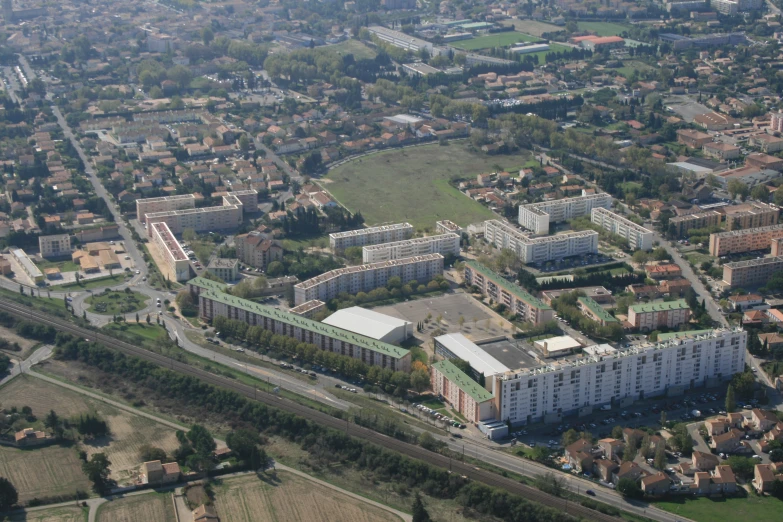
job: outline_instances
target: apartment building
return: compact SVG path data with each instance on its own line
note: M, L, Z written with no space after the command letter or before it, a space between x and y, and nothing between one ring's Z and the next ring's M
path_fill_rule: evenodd
M460 235L462 234L463 228L453 222L449 220L443 220L439 221L436 221L436 231L438 234L453 233Z
M229 282L236 281L239 277L239 259L223 258L214 258L209 261L207 268L207 271L224 281Z
M612 195L605 193L601 193L529 204L520 206L518 221L521 226L538 234L548 234L550 224L561 222L577 217L589 215L593 208L600 208L610 209L612 201Z
M777 224L764 227L745 229L711 234L709 245L710 254L715 257L718 257L733 253L739 253L765 249L770 248L771 240L783 237L783 224Z
M295 285L295 304L299 305L309 300L316 299L326 302L337 297L341 293L355 294L359 292L368 292L377 288L384 287L392 277L399 277L404 285L415 280L419 284L425 284L438 275L442 275L444 258L439 254L429 254L427 255L349 267L330 271Z
M206 321L211 321L216 317L221 316L245 322L250 326L257 326L277 334L293 338L300 342L312 344L323 350L355 358L369 365L374 365L394 371L410 371L411 359L409 350L331 326L291 313L226 294L222 290L222 284L200 277L187 282L191 294L198 297L200 317Z
M723 275L722 279L724 283L732 288L745 288L761 286L770 278L772 274L783 269L783 256L776 256L742 261L725 263L723 266Z
M168 226L165 222L156 222L149 224L149 228L151 235L152 243L156 245L171 274L173 274L176 281L183 281L190 278L190 269L189 260L183 249Z
M257 212L258 208L258 191L254 189L247 190L213 193L212 196L217 197L232 196L238 199L242 204L243 208L243 212Z
M730 231L764 227L774 225L778 223L780 211L778 207L766 203L758 202L748 202L748 203L726 207L722 209L726 216L726 228Z
M741 12L746 12L760 10L764 2L761 0L711 0L710 4L711 8L725 15L736 15Z
M153 213L167 212L195 208L196 198L193 194L188 194L184 195L178 195L162 197L136 199L136 215L140 223L146 223L146 214Z
M341 253L347 248L356 246L360 247L384 243L395 242L409 239L413 236L414 230L413 226L408 223L397 224L367 228L330 234L330 246L334 253Z
M577 305L582 314L594 321L598 322L601 326L605 326L611 323L618 323L618 320L613 316L596 301L589 297L578 297L577 301Z
M772 257L783 256L783 237L771 240L770 244L771 248L770 254Z
M512 250L523 263L541 263L562 258L590 253L597 253L599 233L591 231L568 232L552 236L536 237L531 237L511 225L498 220L484 221L484 229L485 239L500 249L507 248Z
M243 208L240 200L234 196L223 196L223 206L218 206L199 208L193 208L151 213L146 213L147 233L151 237L152 230L149 224L157 222L165 222L174 234L181 234L186 229L191 229L196 232L213 231L230 231L239 227L243 220Z
M651 250L653 246L653 232L611 211L601 207L592 208L591 215L591 221L600 226L611 233L618 235L626 240L630 248L634 250L638 249L646 251Z
M448 360L444 360L432 364L430 368L431 387L434 393L444 398L452 407L456 411L466 418L468 422L475 423L495 418L493 395Z
M688 231L692 229L701 229L720 226L722 219L722 214L713 210L707 212L673 217L669 219L669 234L676 238L688 237Z
M641 331L651 331L661 327L676 328L681 324L685 324L690 320L691 312L686 300L681 299L675 301L642 303L629 306L628 314L628 322Z
M525 321L538 325L554 320L554 312L552 308L513 283L508 281L482 264L472 260L465 261L464 276L466 285L477 287L484 296L492 299L495 303L502 304Z
M677 337L662 340L619 350L607 345L585 347L582 354L562 360L497 375L493 387L498 419L515 425L558 420L567 414L601 405L664 395L669 390L684 390L692 386L714 385L717 381L730 379L733 374L743 371L748 332L738 328L714 330L705 332L680 332Z
M677 142L684 144L688 147L696 149L701 149L706 144L712 141L712 136L706 133L691 129L682 129L677 131Z
M282 245L278 241L270 239L265 235L257 231L248 232L250 233L235 236L234 243L238 259L245 264L265 270L269 263L276 261L281 261L283 257L283 250Z
M58 235L39 236L39 250L41 257L46 259L67 256L71 256L71 236L68 234L56 234Z
M734 145L722 142L711 142L703 144L702 151L705 156L712 157L723 160L734 159L740 157L740 148Z
M396 242L373 245L363 247L363 263L372 263L437 253L445 256L458 256L460 252L460 235L452 233L446 233L438 235L411 239Z

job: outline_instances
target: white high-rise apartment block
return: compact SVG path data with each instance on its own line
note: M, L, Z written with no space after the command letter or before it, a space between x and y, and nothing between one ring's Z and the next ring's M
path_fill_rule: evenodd
M486 240L501 249L507 248L512 250L523 263L539 263L572 256L598 252L598 233L592 230L566 233L542 237L531 237L511 225L498 220L489 220L484 223L484 231Z
M389 243L385 243L363 247L363 263L372 263L437 253L446 256L451 255L458 256L460 251L460 235L452 233L418 238Z
M137 218L140 223L146 223L146 214L150 213L167 212L171 211L195 208L196 197L192 194L180 195L140 199L136 200L136 206Z
M330 234L330 246L333 251L337 253L343 251L347 248L357 246L361 247L371 245L400 241L411 238L414 232L413 226L408 223L399 223L397 224L380 226Z
M626 399L636 400L663 395L669 389L685 389L731 378L733 374L743 371L748 334L740 328L698 332L680 332L662 335L663 340L622 350L618 350L608 345L584 347L582 356L495 376L494 389L499 419L514 424L525 424L575 411L581 408L599 406Z
M156 245L168 268L173 275L176 281L183 281L189 279L190 275L190 271L189 260L183 249L165 222L157 222L149 225L151 232L152 242Z
M612 201L612 195L605 193L601 193L536 203L520 206L518 222L521 226L538 234L548 234L550 224L561 222L577 217L589 215L593 208L599 207L609 209Z
M158 222L165 222L173 234L181 234L186 229L191 229L196 232L209 231L234 230L242 224L243 218L243 205L240 199L235 196L228 195L223 197L223 205L199 208L191 208L146 214L147 235L152 238L152 229L151 224Z
M400 277L403 285L414 280L419 284L425 284L438 275L442 275L444 259L441 254L430 254L428 255L349 267L330 271L295 285L294 289L296 306L314 299L326 302L336 297L341 293L355 294L359 292L368 292L385 286L392 277Z
M653 246L653 232L611 211L601 207L591 209L591 221L612 233L620 236L627 240L631 249L651 250Z

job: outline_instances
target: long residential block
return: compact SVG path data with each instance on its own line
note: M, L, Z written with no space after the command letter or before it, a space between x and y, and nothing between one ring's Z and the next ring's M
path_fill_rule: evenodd
M474 423L495 418L493 395L474 380L458 368L449 359L433 363L430 368L431 386L434 393L444 398L450 405L470 422Z
M599 234L593 230L574 232L568 232L552 236L532 237L510 225L498 220L489 220L484 223L485 239L502 249L507 248L513 251L523 263L539 263L562 258L590 253L597 253Z
M158 222L150 224L152 242L157 246L160 253L168 267L175 276L176 281L181 281L189 279L190 275L190 271L189 260L183 249L165 222Z
M413 226L408 223L400 223L398 224L380 226L330 234L330 246L333 251L337 253L341 252L350 247L361 247L371 245L400 241L412 238L414 231Z
M147 230L148 236L152 236L152 229L149 225L158 222L165 222L173 234L180 234L186 229L191 229L196 232L211 231L228 231L236 229L243 223L243 207L241 201L234 196L223 196L223 206L216 206L200 208L193 208L146 214Z
M385 243L363 247L363 263L374 263L391 260L437 253L446 256L458 256L460 251L460 235L452 233L447 233L438 235L411 239L389 243Z
M590 215L593 208L611 208L612 196L606 193L601 193L529 204L520 206L518 221L521 226L538 234L548 234L550 224L561 222L577 217Z
M777 224L777 225L718 233L711 234L709 246L710 254L716 257L723 256L727 254L747 252L757 250L763 250L769 248L772 240L783 237L783 224Z
M757 259L726 263L723 266L723 282L732 288L761 286L767 281L772 274L783 269L783 256L776 256Z
M161 197L138 199L136 201L136 209L137 219L142 223L146 223L146 214L152 213L167 212L178 210L189 209L195 208L196 199L193 194L187 194L185 195L180 195Z
M465 261L464 276L466 285L476 286L481 292L483 296L487 296L497 303L505 305L508 309L519 316L525 321L538 325L554 320L554 312L552 308L520 287L506 280L485 266L473 260Z
M518 425L556 418L583 408L664 395L669 390L684 390L694 386L703 386L721 380L728 380L736 373L743 371L748 332L738 328L714 330L703 332L682 332L664 341L618 350L608 345L584 347L582 355L496 376L493 388L499 420Z
M299 305L311 300L316 299L326 302L337 297L341 293L355 294L359 292L366 292L386 286L390 278L399 277L403 285L415 280L420 284L427 283L435 277L443 274L444 258L440 253L427 255L349 267L330 271L300 283L294 286L295 304Z
M613 234L619 235L627 241L631 249L638 249L647 251L652 249L653 245L653 232L613 212L602 207L594 207L591 212L591 221Z
M200 317L208 322L219 316L244 322L251 326L257 326L277 334L293 338L301 342L312 344L323 350L355 358L369 365L374 365L394 371L410 371L411 359L409 350L338 328L327 325L292 313L286 312L227 294L222 291L224 285L204 278L198 277L188 282L189 292L198 297Z
M630 306L628 312L628 322L640 330L645 331L650 331L660 327L676 328L681 324L687 323L690 319L691 315L691 311L687 303L684 299L673 301L667 301L644 303Z
M669 223L669 232L673 237L680 238L686 236L687 232L692 229L701 229L720 226L722 218L722 214L716 211L712 210L706 212L680 216L670 218Z
M731 207L724 207L723 210L726 216L726 227L728 231L756 228L774 225L778 223L780 210L775 206L760 202L749 202L744 204Z

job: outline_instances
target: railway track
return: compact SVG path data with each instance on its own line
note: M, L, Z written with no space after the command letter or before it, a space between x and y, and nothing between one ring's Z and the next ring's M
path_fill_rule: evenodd
M341 431L435 466L446 469L487 485L499 488L527 499L551 507L557 508L574 516L589 520L615 522L619 519L552 495L500 475L399 440L299 404L266 391L199 369L173 359L115 339L98 331L80 327L68 321L47 315L11 301L0 299L0 309L21 318L49 325L56 329L98 343L127 355L137 357L185 375L193 376L209 384L239 393L248 398L297 415L322 425Z

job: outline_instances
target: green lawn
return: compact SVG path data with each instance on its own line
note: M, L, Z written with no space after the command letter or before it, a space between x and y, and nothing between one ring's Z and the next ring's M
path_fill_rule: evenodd
M628 60L624 62L622 67L615 69L619 74L627 78L635 71L643 72L654 68L643 62L636 60Z
M716 258L714 258L708 254L701 253L697 251L686 253L684 256L688 261L698 267L704 262L714 262Z
M518 42L536 42L540 40L532 36L512 31L513 32L507 32L492 34L471 39L458 41L451 44L454 47L470 51L475 50L509 46Z
M340 43L320 48L325 51L334 51L343 54L353 54L356 60L365 59L373 59L378 54L373 50L358 40L350 39Z
M114 275L87 280L81 279L80 283L70 283L53 287L56 290L84 290L118 285L125 281L125 273L118 273Z
M353 160L330 171L322 183L323 187L332 193L338 201L352 211L360 211L369 225L407 221L419 229L426 227L433 228L436 220L449 219L463 226L479 221L493 218L494 214L479 203L470 199L448 183L451 178L474 178L479 173L493 171L494 164L507 169L523 164L528 158L528 154L488 156L468 151L466 142L453 142L446 146L432 145L410 148L390 150Z
M618 36L623 32L628 30L628 26L621 24L609 22L581 21L577 23L579 31L589 31L601 36Z
M44 260L36 263L36 264L41 271L50 268L58 268L62 272L72 272L80 270L80 265L69 260L57 261Z
M135 292L113 291L107 290L106 292L88 297L85 302L89 305L89 312L105 315L112 315L133 313L144 308L148 299L145 295Z
M151 324L146 324L146 315L140 317L140 321L137 325L135 322L113 323L107 324L103 329L140 337L146 340L155 341L166 335L164 328L155 324L154 319L151 314Z
M783 501L771 496L760 497L753 495L748 495L743 497L729 498L676 498L666 501L653 503L656 507L693 520L697 522L712 522L718 520L731 520L744 519L750 517L756 522L779 521L783 512Z
M545 64L545 58L548 53L570 51L572 48L564 45L552 42L549 42L550 49L548 51L544 51L536 53L532 53L523 55L523 57L528 56L538 56L538 63L542 65Z

